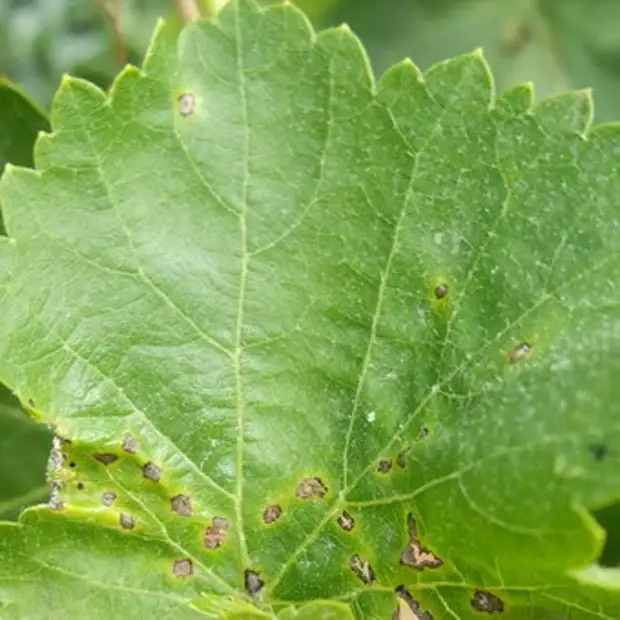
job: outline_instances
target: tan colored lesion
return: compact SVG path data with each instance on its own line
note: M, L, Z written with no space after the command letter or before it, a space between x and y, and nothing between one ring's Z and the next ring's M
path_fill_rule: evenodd
M423 570L427 568L435 569L443 566L443 561L429 549L423 546L418 536L417 529L417 525L412 513L408 514L409 543L401 554L400 563L406 566L419 570Z

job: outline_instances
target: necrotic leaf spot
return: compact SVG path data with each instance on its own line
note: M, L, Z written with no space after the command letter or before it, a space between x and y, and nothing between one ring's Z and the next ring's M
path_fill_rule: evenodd
M328 490L328 486L324 485L320 478L316 477L311 477L305 478L298 484L296 491L296 496L301 499L318 498L323 498L326 494Z
M192 512L191 502L189 497L183 494L179 494L171 498L171 510L178 515L186 517L191 516Z
M503 612L504 610L504 603L500 598L490 592L478 589L476 589L471 600L472 607L477 611L488 613Z
M120 524L123 529L133 529L135 526L135 522L133 518L133 517L124 513L120 513L120 517L119 518Z
M347 532L353 530L355 526L355 520L347 511L343 511L341 515L338 517L337 522L340 527Z
M375 573L368 561L364 560L358 555L354 555L349 562L349 567L360 580L366 585L368 585L375 581L376 577Z
M92 455L96 460L105 465L108 465L114 462L120 458L116 454L110 453L96 453Z
M400 585L395 588L395 594L407 604L415 620L433 620L433 616L430 612L424 611L421 608L419 602L414 599L409 591L402 585ZM399 610L394 616L394 620L403 620Z
M142 468L143 477L150 480L155 482L159 482L161 478L161 472L160 468L151 462L147 462Z
M181 116L186 117L190 115L194 112L195 104L195 96L191 93L182 93L178 98L179 112Z
M101 500L103 504L103 505L108 507L112 505L116 499L116 494L112 492L104 492L101 496Z
M443 561L427 548L423 547L418 537L416 521L412 513L409 513L407 518L409 535L409 545L402 551L400 558L401 564L417 570L423 570L426 568L434 569L439 568L443 565Z
M601 443L590 444L589 449L591 454L596 461L600 461L604 459L608 452L608 449L606 445Z
M434 292L437 299L441 299L445 297L448 293L448 288L447 284L443 283L439 283L436 287Z
M280 505L276 504L272 504L267 506L264 511L263 516L263 521L265 524L269 524L273 523L279 519L282 514L282 509Z
M262 580L257 572L247 569L244 572L244 585L246 590L250 595L254 597L258 595L266 583Z
M392 467L392 461L389 459L381 459L378 463L377 467L377 471L382 474L387 474L391 471Z
M512 349L509 354L509 361L512 363L516 363L522 360L530 354L532 348L530 344L526 342L521 342Z
M127 434L123 441L122 448L126 453L131 454L137 454L139 451L139 446L137 440L131 434Z
M184 558L186 559L177 560L173 562L172 572L175 577L183 578L187 578L193 574L193 564L190 559Z
M215 549L221 546L226 540L228 533L229 524L228 520L222 517L214 517L210 526L206 529L203 543L205 548L210 549Z
M78 490L84 490L85 487L83 483L82 482L78 482L76 486Z

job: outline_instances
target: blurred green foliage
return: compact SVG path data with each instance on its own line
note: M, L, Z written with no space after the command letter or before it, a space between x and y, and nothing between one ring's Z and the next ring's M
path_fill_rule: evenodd
M500 90L517 82L533 81L539 98L566 89L594 87L598 121L620 118L620 0L384 0L295 0L318 28L347 22L365 43L377 72L408 55L423 69L445 58L482 46L492 66ZM148 44L154 24L160 16L180 27L181 20L174 0L0 0L0 72L22 85L42 103L47 106L63 72L78 75L107 88L124 63L139 63ZM205 15L216 0L195 0Z

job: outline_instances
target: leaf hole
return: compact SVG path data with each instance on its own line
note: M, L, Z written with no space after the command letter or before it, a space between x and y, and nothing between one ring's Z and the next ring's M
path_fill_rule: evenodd
M205 548L210 549L214 549L218 548L227 540L229 524L228 520L223 517L214 517L212 520L212 524L206 529L203 543Z
M471 600L472 607L477 611L485 613L493 613L498 612L500 613L504 611L504 603L497 595L485 590L476 589Z
M180 516L186 517L191 516L192 512L192 508L190 499L187 495L180 494L171 498L170 502L171 504L171 510L175 513Z
M142 468L142 473L144 478L150 480L154 482L159 482L161 478L161 469L156 465L153 462L149 461Z
M410 592L406 589L404 585L399 585L394 590L397 597L401 599L407 606L410 610L414 620L433 620L433 616L430 612L422 610L419 602L413 598ZM394 615L394 620L405 620L405 614L401 613L400 608Z
M322 498L328 493L328 488L319 477L309 477L303 479L298 485L296 489L296 496L301 499Z
M365 585L369 585L376 580L376 575L372 567L368 561L361 558L360 556L356 554L349 560L349 567L353 572Z
M282 515L282 509L280 505L276 504L271 504L266 507L263 513L263 522L266 524L270 524L276 522Z
M441 567L444 562L430 550L422 545L418 537L416 520L411 512L407 518L409 537L409 542L406 548L402 552L400 558L400 563L406 566L420 571L427 568L434 569Z
M106 466L117 461L119 457L115 454L111 453L96 453L92 455L95 459Z
M261 591L265 585L265 581L261 579L259 573L252 570L246 569L244 572L244 585L246 590L252 597L256 597Z
M183 559L174 561L172 568L172 572L175 577L180 578L185 578L190 577L193 573L193 564L192 560L188 558Z
M352 531L355 526L355 519L347 511L343 511L341 515L338 517L337 522L340 527L344 530L348 532Z

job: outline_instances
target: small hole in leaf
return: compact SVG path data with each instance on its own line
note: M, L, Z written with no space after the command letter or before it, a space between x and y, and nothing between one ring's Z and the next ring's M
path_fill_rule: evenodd
M222 517L214 517L210 526L206 529L203 543L205 548L210 549L215 549L221 546L225 541L228 535L229 521Z
M392 467L392 463L391 459L380 459L377 466L377 471L382 474L387 474L391 471Z
M153 463L149 461L142 468L143 477L147 479L155 482L159 482L161 478L161 470L158 466Z
M272 504L267 506L263 514L263 522L266 524L270 524L275 522L281 517L282 513L282 509L280 505L276 504Z
M244 585L246 590L251 596L256 597L264 587L265 583L260 577L258 572L247 569L244 572Z
M608 452L608 448L605 444L601 443L593 443L588 448L591 454L595 461L601 461L607 456Z
M78 482L76 486L77 489L80 490L84 490L85 486L82 482Z
M180 494L171 498L171 508L173 512L180 516L191 516L192 512L191 502L189 497L185 495Z
M124 529L133 529L135 526L135 520L129 515L125 513L120 513L119 519L121 527Z
M328 491L328 487L317 477L310 477L308 478L304 478L298 485L296 491L296 496L301 499L319 498L323 498Z
M430 612L422 610L419 602L415 600L409 591L402 585L400 585L395 588L395 593L409 608L412 615L406 616L401 613L401 609L398 610L394 616L394 620L405 620L405 616L413 619L411 620L433 620L433 616Z
M133 454L137 454L139 451L139 445L135 437L127 433L123 441L122 448L126 453Z
M30 398L28 400L28 404L31 408L35 408L35 403L34 399Z
M193 574L193 563L191 559L185 558L186 559L177 560L173 562L172 572L175 577L182 578L187 578Z
M120 458L116 454L110 453L96 453L92 455L95 459L106 466L114 462Z
M191 93L182 93L178 98L179 112L181 116L186 117L194 113L195 105L195 96Z
M364 560L358 555L354 555L349 562L349 567L360 580L366 585L368 585L375 581L376 577L375 573L368 561Z
M407 520L408 524L409 542L407 546L401 554L400 559L401 564L417 570L423 570L426 568L434 569L443 566L443 561L427 548L422 546L417 533L417 525L413 514L409 513Z
M101 500L103 505L108 507L112 505L116 499L116 494L112 492L104 492L101 496Z
M497 596L488 591L476 589L470 603L476 611L487 613L504 612L504 602Z
M436 287L434 291L435 297L438 299L443 299L448 293L448 285L444 283L439 283Z
M337 522L340 527L347 532L353 530L355 526L355 520L347 511L343 511L341 515L338 517Z
M512 363L516 363L524 359L531 353L532 347L529 343L525 342L521 342L514 347L509 353L509 361Z

